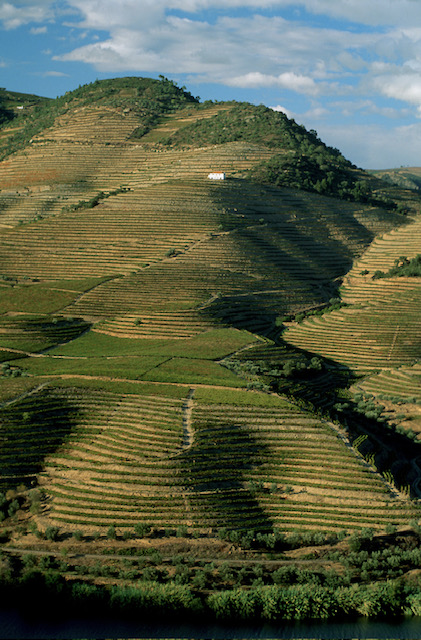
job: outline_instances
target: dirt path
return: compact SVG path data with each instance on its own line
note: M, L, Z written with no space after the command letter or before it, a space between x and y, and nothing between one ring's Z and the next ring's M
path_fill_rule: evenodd
M36 393L45 387L49 385L49 380L48 382L44 382L29 390L2 403L0 403L0 407L3 408L11 405L23 399Z
M395 330L393 338L390 349L388 355L387 360L390 360L395 346L398 334L400 327L400 325L397 325Z
M193 444L194 440L194 432L192 424L192 413L194 404L193 397L195 392L195 388L190 388L188 395L187 395L185 403L183 407L183 438L182 447L183 451L191 448Z
M165 386L170 386L190 388L190 384L182 382L154 381L112 377L108 376L101 376L78 374L51 374L49 375L44 374L35 376L39 379L48 377L49 381L60 379L64 380L69 379L94 380L110 382L122 382L131 384ZM240 391L245 392L246 388L220 385L215 385L199 383L195 383L196 388L227 390ZM246 390L248 393L256 393L256 392Z
M266 552L260 552L262 555L257 558L259 551L241 552L245 556L241 558L235 557L231 557L236 550L232 545L221 557L209 557L209 555L199 556L194 557L195 563L200 563L212 561L216 565L220 565L229 561L230 565L236 566L249 565L264 565L273 567L288 566L288 565L313 568L317 567L330 569L335 568L340 570L342 566L322 557L310 559L295 557L289 552L283 553L281 558L277 558L269 559L263 555ZM78 549L74 551L70 549L65 557L71 560L81 560L85 559L98 560L135 560L140 557L130 554L126 555L122 553L115 554L99 553L86 553ZM32 547L26 548L9 546L3 546L2 551L7 554L20 556L31 555L41 557L52 556L62 560L64 556L62 551L33 549ZM174 554L162 554L161 563L167 563L173 560ZM145 547L139 546L140 549Z

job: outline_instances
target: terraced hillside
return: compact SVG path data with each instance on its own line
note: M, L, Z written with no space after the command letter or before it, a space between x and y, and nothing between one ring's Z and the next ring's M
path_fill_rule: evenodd
M412 193L395 188L386 202L384 188L282 114L234 103L200 103L166 81L122 80L91 85L60 100L45 117L45 127L22 128L0 165L0 358L2 364L0 422L0 483L6 491L18 484L40 488L42 499L21 515L45 530L54 525L69 533L80 527L102 535L111 524L126 532L143 522L160 529L183 527L198 534L218 529L271 531L320 530L335 532L369 526L377 530L417 518L417 506L409 501L407 485L417 482L416 465L395 487L393 473L379 474L355 435L304 403L293 384L276 395L262 363L281 370L290 358L324 356L337 377L340 367L362 372L412 365L418 358L418 283L371 279L373 270L391 264L406 241L408 255L414 255L419 219L401 212L417 200ZM320 159L305 167L306 190L270 183L268 169L299 152L315 155ZM347 306L281 332L285 318L326 307L339 291ZM341 198L320 195L330 190L321 173L323 164L350 178ZM322 362L318 390L333 384L328 367ZM362 178L373 184L371 195L358 198ZM227 179L216 183L206 177L214 170L225 171ZM308 166L318 166L314 181L308 177ZM234 360L249 363L237 369L229 364ZM404 301L405 331L401 320Z
M415 364L421 357L419 339L420 327L421 286L419 278L403 277L372 279L375 272L382 269L387 271L399 256L415 257L419 250L420 219L415 219L405 226L375 239L361 259L357 260L347 276L341 289L341 299L348 305L340 310L315 318L311 318L299 325L291 326L285 334L286 341L339 362L356 371L367 372L380 369L388 369Z
M389 485L360 459L330 425L280 398L265 399L243 391L220 392L201 386L130 385L117 382L87 387L74 382L50 384L2 408L2 422L5 435L14 438L1 450L2 473L24 479L36 476L47 497L36 521L45 528L53 523L71 530L79 527L104 530L111 525L130 530L141 522L160 528L184 526L197 531L219 528L271 530L274 526L284 531L312 529L330 531L350 530L363 526L381 530L388 524L398 524L414 515L411 506L393 498Z

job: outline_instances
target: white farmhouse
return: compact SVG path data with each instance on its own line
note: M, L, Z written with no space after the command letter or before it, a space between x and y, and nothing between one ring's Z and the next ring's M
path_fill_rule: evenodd
M226 174L223 172L215 172L208 174L208 179L217 180L225 180L226 178Z

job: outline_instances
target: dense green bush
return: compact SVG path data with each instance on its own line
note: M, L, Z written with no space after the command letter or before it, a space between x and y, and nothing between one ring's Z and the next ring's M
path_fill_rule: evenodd
M407 257L403 256L396 259L393 267L391 267L386 273L380 270L376 270L371 279L377 279L393 277L421 277L421 254L417 254L413 259L408 259Z

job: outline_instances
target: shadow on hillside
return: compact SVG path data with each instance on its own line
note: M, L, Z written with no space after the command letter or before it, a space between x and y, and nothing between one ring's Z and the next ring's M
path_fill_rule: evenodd
M268 455L267 448L255 438L247 426L220 419L213 419L210 415L205 423L196 431L194 445L180 457L179 472L188 491L188 496L192 511L192 517L203 523L207 523L214 528L225 527L232 530L245 529L253 529L272 531L274 525L261 506L254 490L256 483L251 480L254 472Z
M392 475L396 487L401 488L412 487L411 492L414 496L419 496L418 486L421 480L421 468L417 462L421 457L421 447L404 434L396 431L394 423L390 424L385 420L373 418L373 408L367 398L360 401L349 396L343 392L359 379L350 368L329 359L316 355L323 364L320 370L303 367L293 367L294 363L306 361L310 363L315 354L288 344L279 339L276 347L269 344L252 348L243 354L243 360L252 361L261 371L261 380L275 392L288 396L303 408L327 420L335 420L347 431L350 442L354 443L358 438L358 451L372 467L381 474ZM279 375L286 362L291 364L288 375Z
M45 389L31 395L0 409L0 487L4 488L13 487L22 481L27 485L29 476L34 476L42 470L46 457L54 453L66 440L77 423L76 411L66 398L57 396L49 390Z
M266 333L276 316L286 314L298 308L304 309L322 305L336 295L339 281L351 269L354 259L364 251L374 239L374 233L355 216L362 206L303 192L265 187L241 179L231 179L215 192L214 200L221 211L221 222L229 212L231 220L237 218L237 226L230 227L230 237L235 246L237 256L230 267L231 277L227 276L227 285L220 287L220 296L204 311L209 317L217 318L237 328ZM214 261L224 250L224 236L214 240L209 252L209 262ZM385 228L392 223L393 214L374 210L370 215L374 222L382 220ZM231 281L241 285L244 291L233 294ZM240 265L244 255L244 267Z

